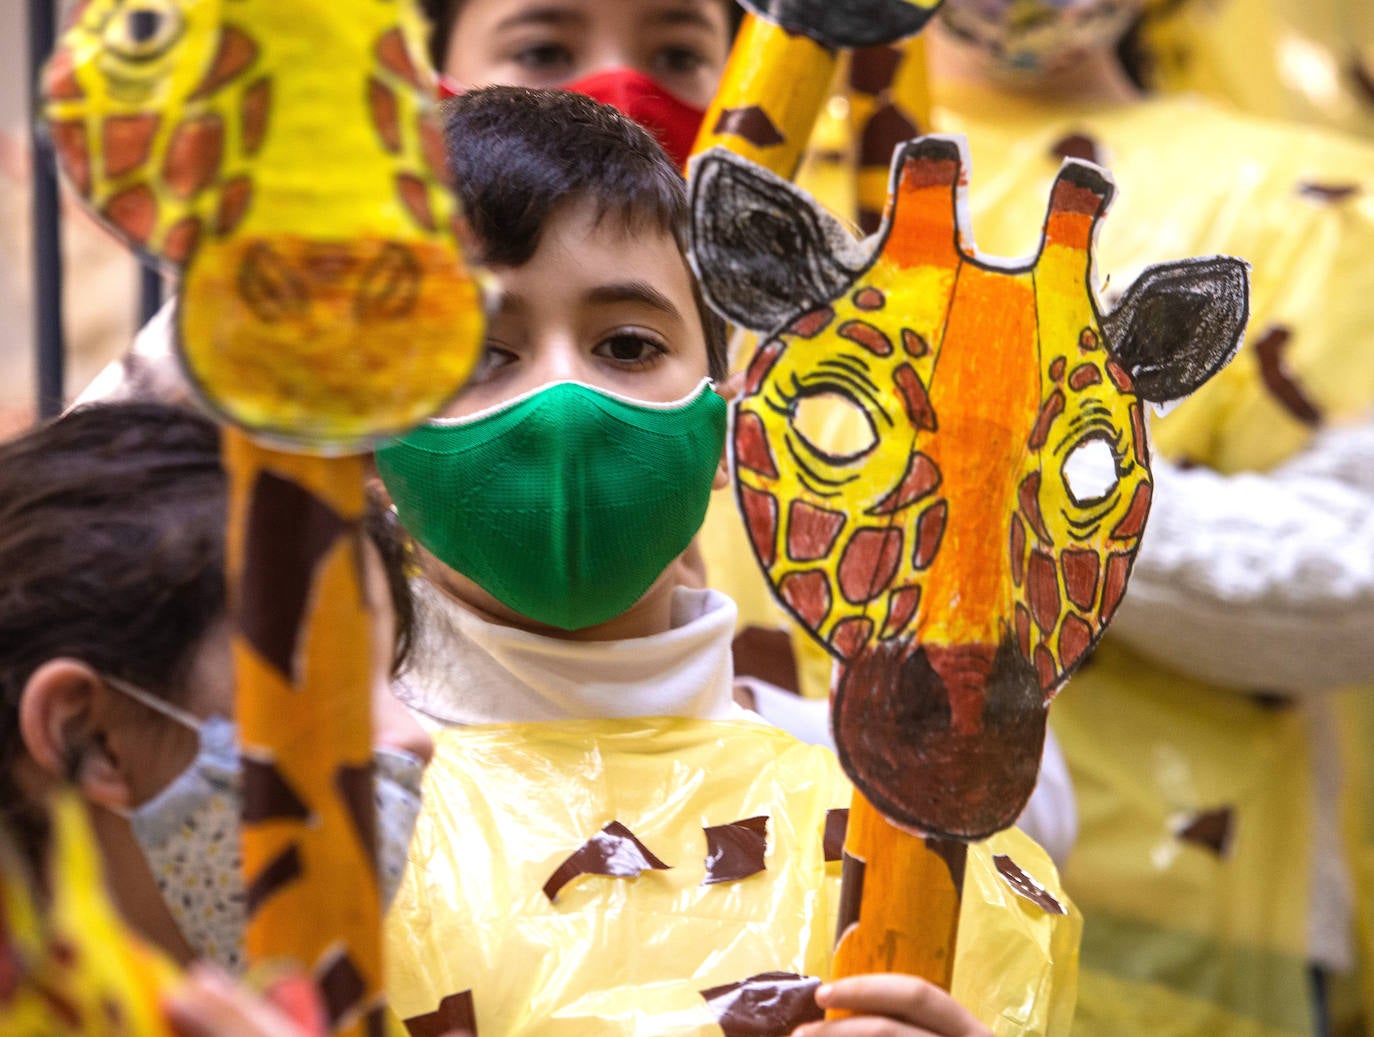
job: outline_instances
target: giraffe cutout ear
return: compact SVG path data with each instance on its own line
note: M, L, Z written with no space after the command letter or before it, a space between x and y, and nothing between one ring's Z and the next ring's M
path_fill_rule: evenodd
M787 319L839 296L868 262L867 250L834 218L804 192L766 170L721 148L714 148L692 161L690 190L691 199L690 257L708 304L732 322L759 332L772 331Z
M1224 255L1150 266L1131 286L1115 310L1101 321L1109 348L1132 379L1134 391L1141 397L1159 404L1187 397L1227 364L1239 349L1248 317L1248 263Z

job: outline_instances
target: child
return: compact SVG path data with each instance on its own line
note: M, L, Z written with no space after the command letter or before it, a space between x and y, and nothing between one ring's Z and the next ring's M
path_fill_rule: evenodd
M683 166L724 69L740 10L727 0L556 0L425 0L434 28L430 55L453 92L491 84L563 89L585 93L616 107L653 131L677 164Z
M705 380L725 369L720 323L705 310L682 252L687 202L675 167L641 130L609 109L577 95L492 88L461 96L448 111L448 149L477 238L504 288L479 373L446 415L378 452L378 467L404 526L417 542L417 640L396 693L440 728L410 868L389 921L389 996L417 1035L475 1017L481 1033L746 1033L783 1033L816 1014L809 977L828 968L839 872L821 837L850 797L832 755L755 721L731 700L734 605L720 593L675 587L675 563L698 529L712 485L724 485L725 404ZM1060 1032L1073 999L1046 958L1069 968L1077 941L1077 915L1047 916L996 885L979 909L993 849L971 848L960 958L997 964L967 971L965 998L1005 1033ZM820 1004L888 1017L891 1033L987 1034L953 998L911 977L868 976L821 987ZM993 843L1053 889L1053 869L1029 840L1009 832ZM874 1019L824 1025L819 1033L873 1032Z

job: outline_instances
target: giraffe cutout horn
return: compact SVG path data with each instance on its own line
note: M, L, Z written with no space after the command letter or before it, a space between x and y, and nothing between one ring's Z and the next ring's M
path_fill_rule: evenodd
M961 209L960 187L965 163L960 143L953 138L931 135L907 143L902 148L895 163L886 219L889 229L885 249L885 257L900 267L915 267L924 265L953 267L960 261Z
M1045 227L1044 246L1056 245L1083 252L1086 263L1096 225L1111 203L1115 189L1110 177L1103 169L1092 164L1076 160L1066 160L1052 187Z

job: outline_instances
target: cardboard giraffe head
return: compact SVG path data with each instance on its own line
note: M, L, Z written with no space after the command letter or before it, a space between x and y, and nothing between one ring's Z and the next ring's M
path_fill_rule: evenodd
M708 301L731 321L768 333L753 359L731 433L738 498L755 552L781 604L838 660L831 713L840 758L858 789L890 819L928 834L978 839L1013 822L1034 787L1049 701L1101 634L1120 602L1149 508L1151 487L1142 403L1185 397L1221 368L1237 350L1247 311L1247 268L1225 256L1152 267L1107 315L1094 297L1091 250L1094 229L1112 196L1111 180L1097 166L1069 160L1053 185L1040 250L1027 261L991 260L974 252L964 218L963 139L930 135L902 146L895 159L888 214L875 238L860 244L798 189L724 151L709 152L693 168L693 255ZM838 413L844 435L816 430L816 410Z
M434 77L425 57L424 22L411 0L88 0L76 12L44 74L45 113L58 156L72 186L103 221L133 245L183 270L178 326L180 354L193 381L214 408L255 433L331 451L360 449L381 434L409 428L440 408L458 389L477 357L482 317L478 286L457 247L455 200L448 189L441 133L433 116Z

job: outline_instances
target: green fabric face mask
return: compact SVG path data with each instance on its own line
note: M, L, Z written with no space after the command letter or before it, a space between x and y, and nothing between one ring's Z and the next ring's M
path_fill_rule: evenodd
M605 622L631 607L690 542L703 522L725 437L727 405L706 380L686 399L662 406L631 401L577 382L555 383L468 418L434 421L377 451L377 465L403 526L428 551L515 611L540 623L572 631Z

